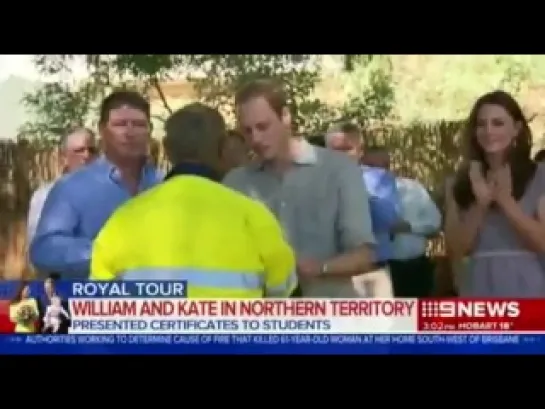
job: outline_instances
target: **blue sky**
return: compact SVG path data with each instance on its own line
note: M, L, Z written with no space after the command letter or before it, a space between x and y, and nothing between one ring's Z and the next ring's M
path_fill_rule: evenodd
M0 139L15 138L19 127L30 118L24 106L20 103L22 98L26 92L31 92L34 87L43 81L59 80L58 78L52 77L45 78L38 73L32 61L34 55L0 55ZM86 70L79 60L72 66L75 78L86 75Z

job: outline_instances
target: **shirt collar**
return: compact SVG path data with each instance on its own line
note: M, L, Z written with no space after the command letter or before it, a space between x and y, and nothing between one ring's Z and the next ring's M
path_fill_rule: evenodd
M210 167L203 164L197 163L183 162L173 167L164 179L165 181L175 176L188 175L198 176L206 178L214 181L219 182L221 179L220 175Z
M119 170L116 165L115 165L107 159L105 155L102 155L95 161L100 165L107 169L108 175L110 179L117 183L121 182L121 174ZM153 167L150 164L146 163L142 166L141 173L141 182L145 180L148 173Z
M304 138L300 137L295 139L291 141L292 163L298 165L315 165L318 160L316 148L312 145ZM256 161L251 164L258 170L263 170L266 164L262 161Z

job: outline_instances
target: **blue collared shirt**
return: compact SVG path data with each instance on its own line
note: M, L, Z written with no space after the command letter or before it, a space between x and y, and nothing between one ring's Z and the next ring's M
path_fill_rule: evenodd
M362 166L363 174L363 179L368 191L369 196L370 212L372 221L373 229L377 243L375 248L376 256L378 262L383 262L392 258L393 254L393 245L390 232L395 223L400 219L401 203L396 184L396 179L393 173L381 168Z
M30 261L42 273L57 272L67 279L85 279L89 276L92 242L110 215L122 204L131 198L131 194L121 181L119 170L104 157L101 157L91 164L60 179L51 190L44 205L34 238L30 247ZM162 174L149 164L142 168L139 192L151 187L162 180Z
M422 184L416 180L407 178L397 178L397 187L401 199L402 211L402 218L411 225L411 233L397 234L393 242L393 247L394 251L393 258L396 260L406 260L419 257L426 253L427 241L427 237L440 231L441 225L441 214L435 203L430 196L428 192Z

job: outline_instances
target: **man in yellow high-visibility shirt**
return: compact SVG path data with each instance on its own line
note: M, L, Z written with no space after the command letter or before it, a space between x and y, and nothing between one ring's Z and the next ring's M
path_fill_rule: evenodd
M294 254L284 238L279 223L265 206L220 184L221 154L226 134L225 122L218 111L201 104L191 104L174 113L166 122L164 144L167 156L174 166L164 182L132 199L119 208L100 231L93 245L90 278L96 280L187 280L189 298L240 298L285 297L292 295L297 285Z

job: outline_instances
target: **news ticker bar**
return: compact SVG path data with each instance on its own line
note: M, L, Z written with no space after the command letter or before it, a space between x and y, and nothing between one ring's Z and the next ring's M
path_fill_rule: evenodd
M493 354L545 354L545 334L460 334L456 335L442 334L378 334L356 335L350 334L304 335L287 334L281 335L251 334L199 335L171 335L167 334L139 335L102 334L104 335L8 335L0 336L0 354L49 354L60 355L83 354L174 354L178 355L197 354L279 354L302 355L306 354L365 355L400 354L476 354L480 355Z

